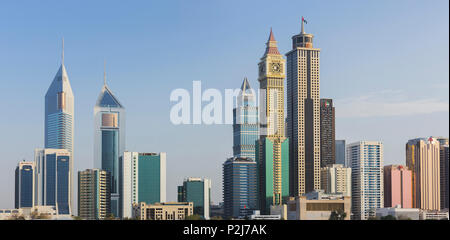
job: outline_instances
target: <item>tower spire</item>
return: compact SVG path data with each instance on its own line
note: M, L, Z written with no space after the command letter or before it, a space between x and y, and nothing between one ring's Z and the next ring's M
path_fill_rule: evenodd
M104 84L106 87L106 60L104 60Z
M64 37L62 37L62 65L64 65Z
M304 30L304 18L302 15L301 26L301 33L304 34L305 33Z

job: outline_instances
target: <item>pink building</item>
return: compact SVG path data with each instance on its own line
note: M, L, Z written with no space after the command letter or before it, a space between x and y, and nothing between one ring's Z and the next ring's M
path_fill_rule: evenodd
M394 207L399 204L403 208L412 208L412 174L411 170L408 170L407 167L400 165L389 165L384 167L384 207Z

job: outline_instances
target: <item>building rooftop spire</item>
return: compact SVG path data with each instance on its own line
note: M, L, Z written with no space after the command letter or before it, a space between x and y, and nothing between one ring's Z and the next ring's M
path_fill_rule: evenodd
M62 39L62 65L64 65L64 36Z
M250 84L249 83L247 79L247 77L245 77L241 87L242 92L244 92L245 94L246 90L251 90Z
M277 47L277 41L276 41L271 27L270 32L270 33L268 41L266 44L266 50L264 56L268 54L275 54L280 55L280 54Z
M106 60L104 60L104 80L103 78L104 82L105 87L106 85Z

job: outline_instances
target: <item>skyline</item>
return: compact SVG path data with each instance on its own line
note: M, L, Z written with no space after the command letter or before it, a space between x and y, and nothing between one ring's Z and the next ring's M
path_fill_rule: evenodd
M33 150L44 146L44 95L61 62L61 37L66 38L65 63L75 96L75 147L74 172L93 167L93 130L94 122L92 110L103 82L103 59L107 60L108 83L127 108L127 150L139 152L167 152L167 174L179 177L168 179L168 201L176 199L176 188L186 176L212 178L212 200L216 203L221 202L221 164L232 155L232 125L197 126L193 125L171 125L168 112L173 104L169 100L170 90L177 88L191 89L192 81L201 80L204 88L239 88L243 78L247 76L251 86L257 86L257 63L264 52L268 31L273 27L281 54L285 54L290 48L290 38L300 32L300 19L303 14L307 20L306 31L315 35L315 46L322 49L321 68L321 98L335 98L336 116L336 139L345 139L347 143L363 140L383 141L385 149L385 164L405 164L405 145L408 140L418 137L448 135L448 11L442 16L436 13L448 8L448 2L443 1L441 7L425 12L423 6L414 8L409 16L421 16L407 23L398 19L404 30L388 24L389 17L376 20L373 12L357 23L351 23L352 16L343 20L344 24L333 22L336 15L325 16L313 11L318 5L310 3L306 9L294 13L284 5L281 18L250 20L238 13L251 7L243 2L243 9L232 9L219 3L207 3L207 7L217 4L225 8L218 11L220 16L210 15L189 19L181 8L174 12L175 20L152 29L152 16L147 16L135 5L126 7L125 12L132 10L138 13L135 17L127 16L128 24L148 25L149 36L137 27L127 29L126 23L116 30L105 19L96 19L93 12L86 10L87 18L80 22L92 39L77 36L76 17L71 15L60 22L49 22L53 18L42 15L37 21L26 23L45 31L38 33L32 28L20 26L34 17L24 9L25 20L17 19L13 11L0 10L0 32L9 38L0 39L0 51L7 53L0 56L1 88L0 101L5 112L0 119L0 131L7 137L0 140L3 158L0 164L0 180L12 183L0 188L1 193L12 192L14 169L23 158L30 162L33 158ZM378 24L384 27L378 29L381 35L394 36L392 46L385 44L381 47L370 45L378 41L391 39L357 31L367 26L371 29ZM370 117L353 116L350 110L356 106L373 106L373 111L358 111ZM181 34L189 48L177 48L177 30L191 35ZM0 208L13 207L13 194L0 200ZM200 19L218 21L223 29L208 28ZM417 45L419 39L429 52L410 52L411 46ZM413 106L415 114L394 116L401 109ZM180 25L182 20L200 23L199 26ZM411 27L425 31L425 36L416 36ZM72 27L64 30L51 29L65 23ZM187 6L193 14L205 9L204 4L198 9ZM423 85L423 76L430 76L430 87ZM198 135L203 137L196 143L188 143L189 139ZM381 56L390 53L395 55L386 63ZM15 28L10 28L5 18L12 17ZM335 10L339 5L331 2L326 10ZM131 35L116 39L115 31ZM393 12L402 4L389 2ZM375 3L365 3L368 12L373 10ZM428 24L445 17L438 27ZM98 33L93 33L98 25L107 27ZM102 3L92 3L94 10L98 10ZM50 28L39 27L41 23L52 24ZM343 39L336 38L343 30L348 30L344 34ZM29 39L22 38L25 33L33 33ZM20 134L13 134L12 129L21 129ZM393 107L385 112L379 111L383 107ZM196 164L205 165L202 169L195 169ZM377 83L369 82L383 75ZM432 103L431 114L425 111ZM246 19L240 27L238 19ZM204 28L211 30L206 33L199 30ZM381 129L366 128L381 125ZM204 146L201 153L197 145ZM385 72L377 73L382 66ZM351 95L346 87L351 85ZM355 8L362 5L356 1ZM92 27L88 26L89 21L94 23ZM422 124L433 120L433 124ZM413 58L421 55L422 60ZM210 57L218 57L213 62ZM367 79L362 84L359 79ZM435 92L431 96L427 90ZM353 39L361 40L349 43ZM27 111L21 110L27 105Z

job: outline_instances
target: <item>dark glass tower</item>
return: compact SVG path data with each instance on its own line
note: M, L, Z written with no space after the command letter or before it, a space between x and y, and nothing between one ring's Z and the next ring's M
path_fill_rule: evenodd
M333 107L333 103L332 99L320 99L320 145L321 153L320 151L321 163L321 167L325 167L331 164L335 164L335 108Z

